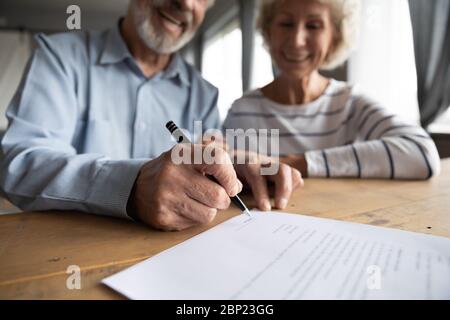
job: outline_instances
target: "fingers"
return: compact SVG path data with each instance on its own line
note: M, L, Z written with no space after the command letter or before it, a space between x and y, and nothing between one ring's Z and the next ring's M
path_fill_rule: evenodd
M198 224L198 223L183 216L175 214L169 214L163 221L159 223L158 229L165 231L181 231L192 227Z
M222 210L227 209L230 205L230 197L222 186L206 177L198 172L192 169L192 174L189 174L186 178L184 184L186 187L185 192L189 197L210 208L214 208Z
M174 195L165 197L164 204L153 217L150 223L153 226L158 229L166 231L178 231L186 229L199 224L207 224L213 221L217 213L217 209L209 207L186 195Z
M213 144L204 147L204 152L210 155L212 159L211 160L201 164L195 164L194 167L197 171L203 174L211 176L222 186L230 197L234 197L240 192L242 191L243 185L238 179L230 158L228 154L222 149Z
M165 231L179 231L187 229L197 224L198 223L182 215L177 214L172 210L165 210L163 211L159 211L153 215L147 215L144 221L151 226L157 229Z
M278 173L270 178L271 180L275 182L275 206L280 209L286 208L292 192L293 188L293 184L292 168L289 166L284 164L280 164L279 168Z
M303 187L304 185L304 181L303 179L300 171L292 167L291 166L292 174L293 188L294 190L298 188L299 187Z
M230 204L230 194L235 195L242 190L242 185L239 181L227 153L220 148L212 148L218 157L217 163L200 165L183 164L174 162L173 153L170 151L143 166L134 184L130 198L133 203L130 207L137 218L149 225L159 229L168 231L185 229L195 225L209 223L216 215L218 210L228 208ZM175 155L192 157L193 153L184 154L183 151L192 152L191 146L181 146ZM218 182L211 181L209 175L213 176Z
M203 224L211 222L219 210L228 208L230 204L230 197L234 196L242 190L242 183L238 180L237 175L228 154L221 148L213 144L206 146L200 146L200 151L208 153L213 157L214 161L204 161L200 164L177 163L173 161L173 154L168 152L164 155L146 164L140 172L133 188L133 206L138 214L138 218L150 225L163 230L182 230L198 224ZM236 166L240 176L244 178L251 189L255 198L259 209L265 211L271 210L267 181L269 180L275 182L275 206L281 209L285 208L293 190L303 185L303 180L299 171L285 164L280 164L278 172L272 176L265 176L261 174L261 169L264 164L258 157L255 162ZM192 158L196 149L191 145L181 145L177 151L181 151L180 156L184 157L184 151L188 152L188 160ZM211 176L216 182L210 180Z
M248 164L244 174L247 182L249 184L253 194L256 200L258 208L263 211L271 211L271 206L269 198L269 195L266 178L260 174L260 166L258 165Z
M197 224L207 224L212 222L217 214L217 209L210 207L204 205L196 200L189 197L190 196L185 196L184 198L177 202L173 212L188 219L195 222Z
M258 164L247 164L238 167L241 176L244 176L246 182L251 188L260 210L266 211L271 210L269 198L269 194L267 185L267 181L271 181L275 183L275 206L279 209L285 209L291 196L293 191L299 187L303 187L304 183L301 174L298 170L288 165L280 163L279 165L279 169L276 174L264 176L261 173L260 168L265 165L260 163Z
M268 176L268 180L275 182L275 206L279 209L285 209L291 196L293 191L299 187L303 187L304 181L301 175L300 171L288 165L280 163L279 168L277 174L272 176Z
M200 144L207 145L213 144L225 150L228 150L228 146L222 133L220 130L212 130L212 132L205 132L203 139Z

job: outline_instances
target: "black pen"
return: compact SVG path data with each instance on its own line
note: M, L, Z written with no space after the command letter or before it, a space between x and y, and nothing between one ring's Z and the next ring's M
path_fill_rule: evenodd
M166 125L166 127L169 131L176 141L178 143L191 143L190 141L178 127L173 121L169 121ZM230 197L231 201L243 212L244 212L250 217L252 217L251 213L243 202L239 197L237 194L236 196L232 197ZM216 182L217 182L215 178L213 177L209 177L212 179Z

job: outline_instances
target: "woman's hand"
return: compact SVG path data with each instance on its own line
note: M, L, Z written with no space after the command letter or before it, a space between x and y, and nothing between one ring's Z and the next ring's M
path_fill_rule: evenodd
M288 165L300 171L302 176L302 177L306 178L308 176L307 171L307 162L304 156L302 155L289 155L285 157L280 157L279 161Z
M285 163L282 163L275 159L249 152L239 151L234 151L232 157L234 160L234 166L238 176L241 181L245 182L247 186L251 189L259 209L265 211L271 210L268 183L272 182L275 187L274 195L276 208L281 209L286 208L289 200L293 191L304 184L300 171Z

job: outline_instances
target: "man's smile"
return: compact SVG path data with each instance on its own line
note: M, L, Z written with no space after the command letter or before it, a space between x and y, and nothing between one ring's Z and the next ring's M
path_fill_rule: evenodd
M162 19L162 21L164 25L170 32L177 33L177 34L182 33L185 29L187 25L187 22L177 17L162 9L157 9L157 11L159 15Z

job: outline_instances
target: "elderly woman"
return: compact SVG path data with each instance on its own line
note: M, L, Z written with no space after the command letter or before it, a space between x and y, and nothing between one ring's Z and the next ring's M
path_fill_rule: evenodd
M371 99L357 92L353 86L322 76L318 71L332 69L344 62L348 56L356 32L358 5L357 0L270 0L262 2L259 26L274 63L279 72L274 81L262 88L248 93L234 103L224 124L224 128L259 129L279 129L280 142L279 147L281 159L299 169L303 176L335 178L339 177L409 179L427 179L437 174L440 169L439 157L434 143L422 128L406 123Z

